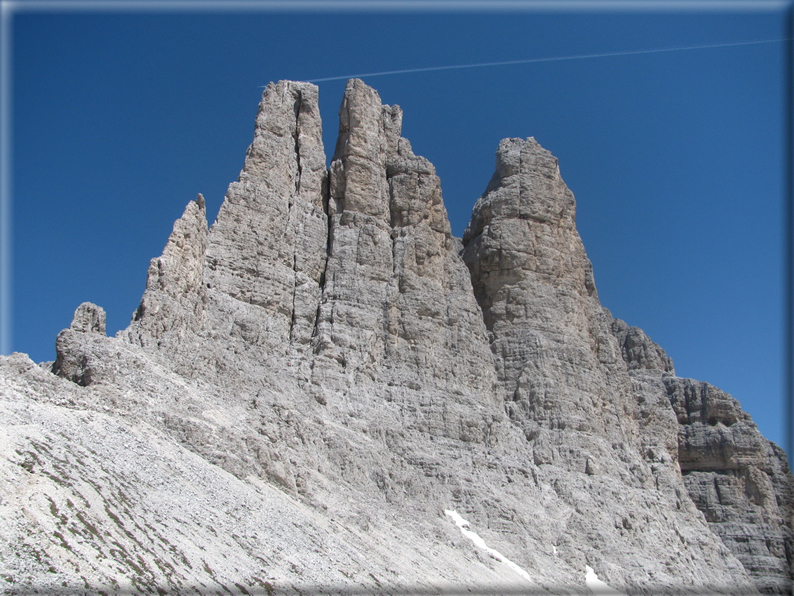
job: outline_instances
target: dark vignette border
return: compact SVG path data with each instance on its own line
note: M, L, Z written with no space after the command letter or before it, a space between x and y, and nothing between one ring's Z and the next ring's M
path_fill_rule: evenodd
M248 589L236 584L234 591L225 586L220 586L224 591L204 587L184 588L177 590L157 587L148 592L162 596L185 596L201 594L236 594L254 596L335 596L339 595L360 596L547 596L555 594L570 594L593 595L592 591L579 585L567 585L538 587L534 588L525 586L507 586L499 588L482 586L469 588L441 587L437 589L408 587L399 585L387 585L376 588L358 587L339 585L316 586L299 584L281 585L272 585L268 583L265 588L254 588ZM713 596L721 594L737 595L736 586L722 586L713 588L699 587L694 588L672 586L668 587L622 589L625 596ZM11 596L127 596L139 595L145 593L138 590L106 590L65 587L61 589L13 589L5 593Z
M790 0L783 14L783 28L785 43L783 61L783 124L784 129L783 174L784 276L784 315L784 361L783 406L785 451L790 469L794 470L794 0ZM485 586L465 588L446 586L436 589L411 587L404 585L391 585L374 588L334 585L317 586L305 584L275 585L266 582L263 588L247 588L235 583L235 592L224 586L218 586L224 591L214 590L216 594L244 594L255 596L295 595L299 596L342 595L360 596L379 595L410 596L436 596L523 595L563 593L586 593L581 586L540 586L533 588L522 586L493 588ZM140 590L101 589L72 586L57 588L3 587L3 594L10 596L129 596L141 594ZM1 230L0 264L3 268L0 292L0 323L2 339L9 333L11 309L8 283L10 259L6 253L10 247L10 221L4 221ZM736 586L688 587L682 586L623 588L625 595L660 596L674 594L678 596L708 596L716 594L736 594ZM13 11L26 9L20 0L2 7L2 31L10 47L13 25ZM214 589L203 586L185 587L178 590L154 585L148 592L164 596L210 593ZM4 79L3 100L10 100L10 84L13 74L7 71L2 74ZM3 155L2 173L4 178L9 176L10 155ZM8 125L5 135L11 135L11 122L6 122L8 106L3 106L3 125ZM467 3L459 2L461 8L481 4L480 10L486 5L487 1ZM10 219L10 211L0 207L0 216ZM368 4L376 5L377 1L359 1L362 9ZM3 67L10 66L10 56L4 55ZM794 581L788 588L788 594L794 596ZM411 0L407 0L402 10L410 10ZM154 0L149 7L156 9L159 0ZM291 10L285 4L275 10ZM307 6L299 7L300 3L293 10L307 10ZM97 9L102 11L101 4L96 3ZM62 8L68 10L69 1ZM8 149L4 144L3 153Z
M783 197L785 218L784 277L785 288L784 309L785 340L784 355L784 426L785 450L789 459L789 467L794 470L794 415L794 38L794 2L790 2L786 10L784 27L786 42L783 61L784 103L783 101L785 135Z

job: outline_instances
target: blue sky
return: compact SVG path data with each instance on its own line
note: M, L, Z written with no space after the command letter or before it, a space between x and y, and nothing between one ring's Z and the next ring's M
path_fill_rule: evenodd
M263 85L281 79L307 80L373 72L780 39L786 36L784 5L702 4L697 11L666 4L603 5L552 12L526 3L521 10L378 11L371 9L310 11L120 11L26 10L24 1L13 15L12 308L11 348L41 361L54 359L54 338L81 302L90 300L106 308L110 334L127 325L144 289L148 260L160 254L174 222L197 192L205 195L212 220L242 165ZM562 176L577 198L579 230L593 264L601 302L616 316L644 329L675 361L677 373L713 383L738 398L766 436L782 445L784 216L783 190L784 130L783 58L786 43L769 43L367 77L384 101L404 108L403 136L436 166L455 235L462 235L473 205L492 175L495 151L500 138L532 136L559 158ZM344 79L319 83L326 149L330 157L335 140Z

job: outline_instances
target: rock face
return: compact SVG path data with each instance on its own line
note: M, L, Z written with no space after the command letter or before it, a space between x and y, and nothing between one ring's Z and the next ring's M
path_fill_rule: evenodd
M524 425L528 434L559 435L573 430L599 436L613 442L632 442L637 435L635 405L629 390L629 379L610 328L611 317L599 307L591 266L575 228L575 199L560 177L556 159L532 138L502 140L497 151L496 171L484 195L475 204L473 216L463 238L465 248L463 257L471 271L473 285L487 328L493 336L492 346L507 408L513 418ZM584 470L587 455L583 453L578 464L565 455L566 464Z
M709 384L689 379L668 378L664 380L668 395L679 422L679 461L685 484L692 499L705 516L711 528L736 555L753 577L760 590L766 593L784 593L791 589L794 536L791 525L794 518L794 489L782 450L760 434L747 413L743 412L735 399Z
M203 323L206 300L206 288L204 280L204 261L207 244L207 225L205 203L203 196L199 194L196 200L188 204L182 217L176 223L161 256L152 260L149 267L146 288L140 304L127 331L129 339L144 346L151 345L162 347L167 351L176 349L185 339L187 334L197 331Z
M217 219L208 231L203 196L188 204L161 256L151 261L145 293L128 329L107 338L102 308L85 303L56 341L56 362L38 366L19 353L0 359L0 404L4 428L0 465L0 571L7 593L313 593L582 593L600 581L630 593L786 593L791 581L793 479L781 450L763 438L735 400L707 384L676 377L672 362L642 331L614 318L598 301L593 272L575 227L575 203L552 156L533 139L506 139L498 146L496 172L474 213L462 242L452 236L435 169L400 136L402 113L358 79L349 81L342 101L337 145L327 170L315 86L283 81L265 88L242 172L230 186Z
M389 385L459 394L481 394L478 399L491 400L495 384L492 361L483 324L464 265L460 262L441 196L440 182L428 160L414 155L408 141L400 136L402 112L398 106L383 106L376 91L353 79L347 86L340 113L339 137L330 169L329 226L328 257L317 325L316 351L315 379L326 386L332 376L357 384L363 378Z
M254 139L247 153L243 169L237 182L230 185L217 219L210 230L206 255L207 287L245 306L248 317L257 321L255 332L252 327L246 341L283 352L286 346L306 346L312 336L325 263L328 228L324 204L327 191L327 175L316 86L283 81L265 89L256 119Z
M70 380L82 386L87 386L93 381L92 372L87 360L79 348L82 335L87 333L105 335L106 331L106 313L102 308L92 303L87 302L80 305L75 312L72 322L69 328L62 331L56 339L56 359L52 366L52 372L57 375Z

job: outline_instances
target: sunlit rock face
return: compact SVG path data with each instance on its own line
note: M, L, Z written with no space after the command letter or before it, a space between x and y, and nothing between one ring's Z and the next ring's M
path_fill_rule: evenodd
M402 112L398 106L383 106L377 92L357 79L348 83L340 112L339 136L330 169L329 230L328 256L315 345L315 379L322 385L338 384L341 388L361 377L387 385L464 395L492 406L497 403L494 367L480 311L472 293L467 270L459 258L442 198L440 182L431 163L413 154L410 143L400 136Z
M659 366L664 374L672 374L672 363L661 350L642 350L652 344L641 331L615 319L599 303L591 266L575 226L575 199L560 176L557 160L533 139L503 139L497 151L496 170L487 190L475 205L472 219L465 233L463 257L471 272L473 287L489 331L506 410L514 424L522 429L532 449L534 463L556 465L573 472L607 475L626 485L644 486L650 476L658 489L669 491L670 499L679 500L683 489L677 464L677 422L660 384L640 399L629 372L640 365Z
M531 139L503 139L497 152L496 171L484 195L475 204L473 217L463 237L463 257L471 271L474 289L493 340L492 345L508 411L516 421L525 421L528 431L559 435L560 431L583 432L615 442L631 444L637 439L636 404L631 394L629 376L611 327L612 317L599 305L591 266L575 226L575 199L561 178L556 158Z
M323 147L317 88L311 84L282 81L265 89L256 119L253 141L247 152L243 168L237 181L230 185L216 221L209 232L206 254L206 285L212 292L215 302L227 305L227 311L241 310L245 315L229 313L231 319L240 327L247 343L267 346L267 352L286 352L289 346L304 350L308 345L313 331L326 257L327 221L324 205L327 193L326 157Z
M614 318L599 302L591 265L575 227L575 199L560 177L557 160L533 139L506 139L498 145L495 176L476 206L463 241L452 237L436 170L400 136L403 114L360 80L350 80L341 103L337 146L327 168L315 85L283 81L265 88L241 174L230 186L217 219L208 229L203 196L188 204L159 257L152 260L141 304L126 330L107 338L102 308L86 302L56 340L56 361L37 365L19 353L0 359L1 454L0 475L0 576L18 592L305 593L583 593L591 587L652 594L784 592L790 566L792 481L782 451L761 437L736 401L709 385L676 377L671 359L640 330Z

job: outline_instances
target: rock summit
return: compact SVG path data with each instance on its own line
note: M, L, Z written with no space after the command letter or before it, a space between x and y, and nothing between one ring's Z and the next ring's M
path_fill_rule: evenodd
M216 220L208 229L204 197L189 202L160 255L150 262L144 295L127 328L108 338L103 308L85 302L57 338L55 362L37 364L18 352L0 359L0 537L0 584L6 594L506 594L527 593L720 594L791 593L793 548L794 481L782 449L765 439L735 399L707 383L677 377L671 359L643 331L615 318L599 302L592 267L575 226L575 199L560 175L557 160L534 139L503 139L496 152L496 170L461 240L452 235L435 168L401 137L402 110L382 103L377 91L356 79L348 82L339 114L339 136L328 168L322 139L317 86L283 81L265 88L240 177L230 185Z

